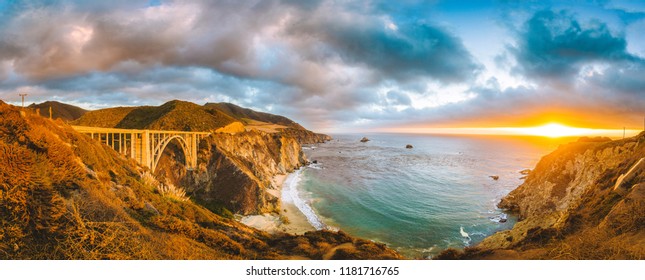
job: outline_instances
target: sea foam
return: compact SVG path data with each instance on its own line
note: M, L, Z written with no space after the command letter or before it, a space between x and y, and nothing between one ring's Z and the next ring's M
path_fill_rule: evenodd
M282 191L282 198L283 202L292 203L304 214L308 221L312 226L318 230L325 229L326 226L315 213L313 209L299 196L298 185L301 180L302 172L303 168L301 168L288 175L284 183Z

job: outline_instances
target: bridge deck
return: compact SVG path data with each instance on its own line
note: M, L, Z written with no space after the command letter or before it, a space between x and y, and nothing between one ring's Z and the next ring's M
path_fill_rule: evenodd
M164 150L170 141L176 140L184 153L186 162L186 167L190 169L197 166L197 151L200 141L212 133L206 132L176 131L136 129L109 128L78 126L72 126L76 131L84 134L88 134L92 139L96 139L100 142L109 146L118 152L134 159L140 164L148 167L154 172Z
M81 126L72 126L72 128L78 132L85 133L141 133L145 132L152 133L180 134L210 135L210 132L203 132L183 131L161 130L137 129L110 128L95 127Z

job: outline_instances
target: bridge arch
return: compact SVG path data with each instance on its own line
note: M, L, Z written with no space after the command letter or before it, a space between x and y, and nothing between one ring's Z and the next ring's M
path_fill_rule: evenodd
M179 146L184 154L185 162L185 166L189 167L192 160L192 154L190 153L189 146L183 136L177 135L168 136L161 140L153 150L153 156L151 164L151 170L154 172L162 156L164 151L171 141L176 139L179 144Z
M73 126L75 130L101 142L109 146L121 154L131 157L141 165L149 167L152 172L154 172L163 152L171 141L176 139L185 156L185 163L187 168L190 169L197 167L197 153L199 141L211 134L207 132L197 132L175 131L126 129Z

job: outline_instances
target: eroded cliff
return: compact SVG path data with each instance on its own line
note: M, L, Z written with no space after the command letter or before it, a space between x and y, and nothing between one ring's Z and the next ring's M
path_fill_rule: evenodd
M279 208L279 200L276 187L272 179L276 175L289 173L306 164L306 158L298 141L294 138L282 136L278 133L267 133L259 131L250 131L236 134L216 133L201 142L199 151L198 166L195 170L187 171L183 166L183 156L177 147L168 147L170 157L162 157L157 173L173 184L183 187L194 200L214 211L222 211L222 207L234 212L244 214L254 214L275 211Z
M561 146L554 152L542 158L524 183L501 200L498 206L517 214L521 220L511 230L497 233L489 237L474 248L467 249L465 253L445 252L441 258L509 258L532 259L643 259L645 254L645 174L643 160L645 156L645 132L635 137L614 141L601 138L582 138L577 142Z

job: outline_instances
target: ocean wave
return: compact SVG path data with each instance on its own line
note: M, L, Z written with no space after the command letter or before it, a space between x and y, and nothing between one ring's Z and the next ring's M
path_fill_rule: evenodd
M283 202L288 202L292 203L304 214L308 221L312 226L318 230L324 229L328 228L315 213L313 209L299 196L298 185L301 180L302 172L303 169L301 168L290 174L288 176L284 183L282 193L282 198Z
M467 246L471 245L470 244L471 238L468 233L464 230L463 226L462 225L460 228L460 235L462 236L464 245Z
M311 163L313 164L309 164L307 167L314 169L319 170L323 169L322 165L318 163Z

